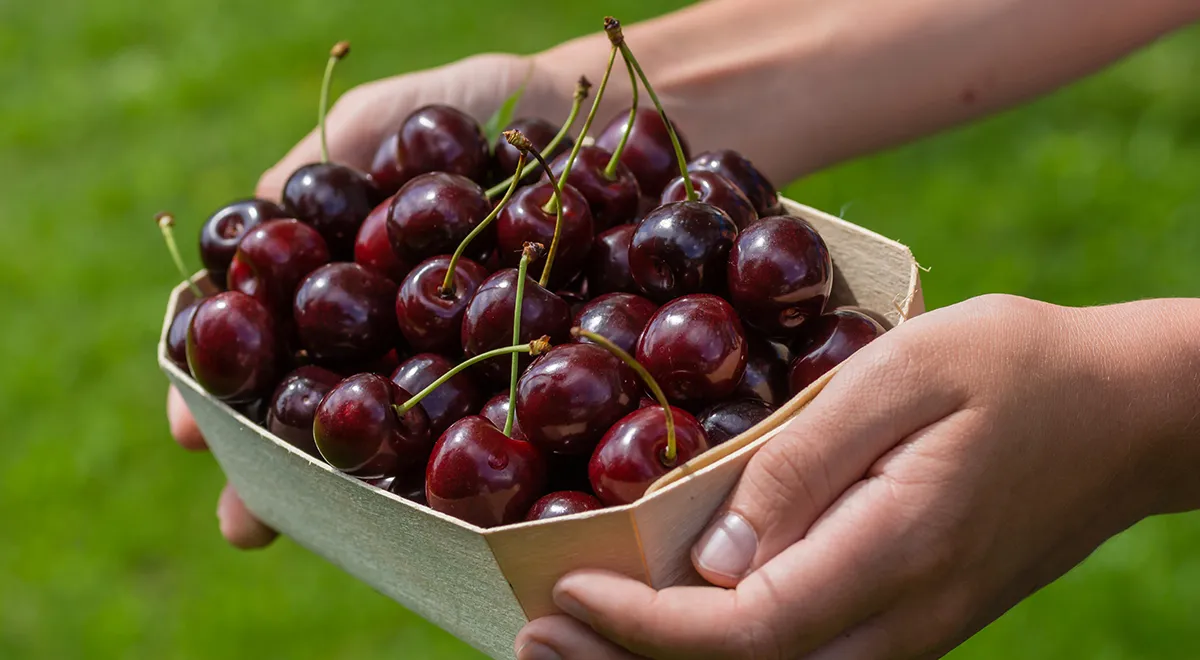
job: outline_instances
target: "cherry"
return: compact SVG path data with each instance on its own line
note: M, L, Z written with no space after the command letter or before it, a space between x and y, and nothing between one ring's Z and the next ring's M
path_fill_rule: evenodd
M534 361L519 380L516 401L517 416L523 421L523 428L527 439L545 453L576 454L590 453L602 435L617 421L636 408L641 389L637 374L617 357L600 346L575 343L557 346Z
M317 363L351 366L379 358L397 344L399 334L393 308L397 287L392 281L355 263L332 263L313 271L300 285L295 296L293 312L300 342Z
M269 405L269 401L263 397L249 402L230 404L234 409L254 424L261 427L265 427Z
M419 406L411 407L401 415L396 408L410 399L410 394L385 377L365 372L343 380L324 397L317 407L313 429L315 443L321 455L330 465L352 476L372 478L391 475L421 464L429 454L432 442L428 418Z
M595 237L588 255L585 270L588 293L594 295L615 292L641 293L632 276L629 263L629 247L637 226L633 224L623 224L606 230Z
M551 170L555 177L561 177L568 161L572 162L571 169L566 179L568 185L577 189L587 201L597 228L602 230L615 225L632 222L637 214L641 194L637 180L625 166L619 163L611 177L605 171L612 157L611 151L594 146L583 146L574 152L574 161L571 154L560 155L551 162Z
M712 446L716 446L742 434L774 412L774 407L758 399L742 399L721 402L709 407L698 415L698 419Z
M758 220L758 215L750 201L736 184L717 173L708 171L689 172L689 177L699 196L699 201L713 205L727 214L740 231ZM686 190L681 176L677 176L666 186L661 195L661 203L666 204L686 200Z
M455 422L444 432L435 445L426 470L426 493L429 504L435 510L477 526L487 528L521 521L531 506L544 492L547 477L545 459L531 443L507 437L488 420L480 416L472 415Z
M217 287L224 287L226 282L226 273L241 240L249 231L268 220L287 217L284 211L270 201L259 199L246 199L233 202L219 209L209 217L202 227L199 240L201 260L208 272L209 278Z
M729 252L737 236L737 228L727 214L713 206L702 202L684 201L660 206L649 213L638 225L632 237L628 256L631 274L635 282L652 299L664 301L690 293L719 292L724 289Z
M488 276L487 268L467 258L461 258L456 265L453 278L454 292L447 294L443 292L442 285L450 263L450 257L442 255L423 261L405 277L399 289L395 303L395 311L401 332L411 347L418 351L455 355L461 353L460 335L463 317L468 304L481 284Z
M789 379L792 395L797 394L826 373L885 332L884 327L872 317L854 309L837 309L813 320L793 347L795 357L790 368Z
M342 376L316 365L306 365L295 369L283 378L270 399L266 419L266 427L273 434L308 454L320 458L313 436L313 423L318 405L327 393L342 381Z
M658 308L654 303L640 296L627 293L611 293L599 296L586 304L573 316L572 327L578 327L602 335L627 352L631 353L635 352L637 343L645 327ZM576 337L573 341L584 343L590 341L583 337Z
M485 403L479 414L498 428L502 430L505 426L509 408L509 395L507 391L495 395ZM519 419L514 419L511 437L520 440L527 440L521 428Z
M557 222L556 212L545 210L556 193L550 183L544 182L517 190L510 203L499 212L496 223L496 240L502 265L513 268L519 260L524 243L533 242L552 245ZM552 270L549 283L554 286L565 284L581 271L594 236L592 217L587 202L577 190L569 185L562 188L562 223L559 238L557 269ZM541 277L543 263L531 269L533 277Z
M637 359L662 387L669 399L685 406L718 401L731 395L744 374L747 357L747 342L743 327L733 308L724 299L708 294L692 294L674 300L662 306L653 316L644 330L637 347Z
M575 491L592 493L591 485L588 479L588 466L591 454L589 453L575 455L557 454L545 454L548 468L548 480L546 490L550 492L559 491Z
M643 194L653 197L658 197L671 179L679 174L675 154L670 135L662 118L656 108L638 108L631 127L627 129L629 114L627 110L614 117L603 130L596 142L597 147L611 152L619 144L623 131L630 130L628 143L619 160L634 174ZM686 141L676 129L685 161L688 157L689 149Z
M706 451L709 446L703 429L695 417L683 410L672 407L677 454L674 460L667 461L668 438L666 416L663 406L652 406L638 409L621 419L608 430L598 444L589 462L589 478L596 496L606 505L613 506L632 503L641 497L652 483L675 467Z
M511 344L514 309L518 275L516 269L504 269L493 274L480 285L465 309L461 331L462 349L467 356L475 356L490 350ZM521 311L520 342L527 342L542 336L549 336L552 344L562 343L569 337L570 311L566 302L527 277ZM493 359L478 364L481 375L490 382L506 382L509 375L509 361L502 359ZM522 355L520 370L529 364L529 358Z
M575 142L570 136L566 136L550 150L546 149L560 130L542 117L517 118L508 124L505 129L519 131L531 141L535 148L542 152L547 159L552 159L562 153L569 152ZM520 151L512 145L501 135L497 137L493 147L493 171L495 178L502 179L515 175ZM523 178L522 183L531 183L536 180L536 174L530 173Z
M423 505L428 505L425 492L425 466L421 465L413 469L409 469L389 480L384 488L390 492L410 501Z
M785 345L769 341L754 332L747 332L748 355L746 369L742 379L734 390L733 397L740 398L758 399L777 407L783 404L789 397L788 371L791 360L790 352Z
M525 521L543 520L601 509L603 504L593 496L587 493L576 491L555 491L542 497L536 501L525 516Z
M432 172L444 172L465 177L481 184L487 177L490 160L490 154L485 135L477 121L462 111L447 105L434 104L418 108L406 118L398 131L391 134L380 144L371 167L370 177L385 194L392 194L410 180L421 174Z
M479 408L482 397L480 391L469 372L461 372L423 398L420 403L429 419L431 435L439 435L456 420L475 413ZM453 368L454 364L444 357L431 353L421 353L406 360L397 367L390 378L405 391L416 393L421 391Z
M257 299L281 319L288 315L298 285L310 273L330 261L330 254L325 241L319 233L310 226L293 219L278 219L266 222L254 228L242 240L229 266L227 281L229 290L239 291Z
M387 219L391 201L390 197L375 207L364 221L358 232L354 247L354 261L368 269L381 273L399 284L412 269L412 265L398 257L392 247L387 230Z
M392 247L398 257L415 263L440 254L449 254L463 241L475 226L481 223L492 209L483 189L476 183L460 175L441 172L432 172L417 176L406 183L393 198L387 221L387 229ZM481 256L489 250L494 242L494 232L488 231L478 237L472 244L473 256Z
M166 345L168 358L184 371L190 373L190 369L187 363L187 342L188 330L197 307L198 300L189 304L177 312L168 328Z
M187 359L190 370L199 384L213 396L230 403L243 403L253 401L269 393L275 382L279 361L275 323L269 311L257 300L243 293L232 291L218 294L200 301L197 305L187 335Z
M772 336L790 337L803 323L821 313L831 292L833 276L833 265L829 251L819 234L808 222L792 216L777 216L762 219L739 235L729 255L727 281L730 300L746 322Z
M785 213L775 188L768 179L737 151L725 150L707 151L697 156L688 163L688 169L693 172L708 171L720 174L738 186L750 201L760 217L769 217Z

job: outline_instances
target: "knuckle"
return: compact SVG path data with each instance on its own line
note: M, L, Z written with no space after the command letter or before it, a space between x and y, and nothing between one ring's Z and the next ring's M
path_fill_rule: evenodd
M748 471L750 494L759 507L769 510L783 505L787 510L820 508L829 496L830 485L824 458L818 443L806 441L795 432L786 430L786 437L779 438L783 442L769 443L754 458ZM760 534L767 531L759 529Z

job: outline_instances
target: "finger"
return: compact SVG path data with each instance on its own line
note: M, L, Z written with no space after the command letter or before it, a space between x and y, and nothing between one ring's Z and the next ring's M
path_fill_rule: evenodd
M167 412L170 431L175 440L184 448L191 451L201 451L207 449L205 441L182 397L173 384L169 389L167 400Z
M967 637L969 630L960 624L967 619L968 607L952 588L939 591L937 595L908 598L840 635L804 659L806 660L872 660L926 658L940 657Z
M514 646L518 660L635 660L639 657L603 638L586 625L568 616L556 615L533 620L522 629L516 639Z
M863 477L876 459L907 436L954 411L960 404L963 396L946 384L946 379L930 377L910 346L911 340L896 330L896 337L885 335L848 361L821 393L751 459L728 501L693 548L692 561L698 572L712 584L730 587L804 536L812 523L847 487Z
M221 533L231 545L241 549L256 549L269 545L279 534L265 525L250 513L230 483L225 485L219 499L217 513Z

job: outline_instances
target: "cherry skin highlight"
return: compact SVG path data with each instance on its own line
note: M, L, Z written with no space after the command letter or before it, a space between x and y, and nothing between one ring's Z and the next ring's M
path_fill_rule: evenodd
M308 225L292 219L269 220L250 231L242 240L229 266L227 277L228 289L244 293L257 299L279 318L284 318L288 315L297 286L312 271L329 262L330 256L325 241L317 231Z
M557 213L546 213L543 207L552 199L554 192L550 183L544 182L519 189L495 219L496 242L501 263L506 267L515 268L519 262L525 243L538 243L549 249L554 237L557 223ZM562 188L562 224L559 233L559 243L549 282L550 287L555 288L571 281L581 271L594 236L592 217L586 201L580 193L568 184ZM529 277L540 279L546 260L542 259L528 266Z
M283 207L290 216L312 226L323 236L334 259L347 259L352 256L354 241L360 226L377 202L378 192L370 180L362 173L350 167L333 163L315 163L301 166L286 182L283 191Z
M431 435L439 435L454 422L477 411L481 405L482 395L470 372L461 372L423 398L419 404L429 418ZM420 392L455 366L449 359L433 353L420 353L402 362L392 374L391 379L404 390L414 394Z
M370 177L385 194L393 193L418 175L433 172L443 172L464 177L482 184L486 179L491 158L485 136L478 122L462 111L448 105L434 104L418 108L405 119L400 129L383 140L377 151L371 168Z
M206 298L198 303L187 334L187 361L191 372L198 383L213 396L228 403L247 403L266 396L274 385L279 366L279 355L275 322L267 308L253 297L231 290Z
M743 376L747 359L747 343L744 330L734 310L725 300L711 294L692 294L674 300L662 306L649 321L638 343L636 358L651 374L670 400L686 407L712 403L730 396Z
M695 417L683 410L672 407L676 438L677 454L675 461L668 465L664 461L667 444L666 415L661 405L637 409L613 425L598 444L589 463L589 478L598 499L606 505L614 506L632 503L642 497L652 483L676 467L707 450L709 446L705 433Z
M491 350L512 345L516 287L518 274L516 269L506 269L494 273L481 284L468 305L463 317L461 340L464 354L469 358ZM520 343L527 343L544 336L550 337L551 344L564 343L569 338L570 324L570 311L567 303L526 276L521 316ZM512 360L506 355L481 362L475 367L484 379L494 384L508 384ZM527 367L531 359L527 354L521 354L519 364L522 371Z
M401 259L416 263L441 254L452 254L463 239L490 213L491 205L481 187L469 179L458 175L441 172L432 172L417 176L404 185L396 195L387 222L387 231L395 254ZM490 227L473 240L468 251L470 257L482 256L494 246L494 229Z
M392 248L387 229L387 218L390 207L390 198L375 207L367 217L360 228L354 246L354 261L366 268L382 274L398 284L402 282L407 274L412 270L412 265L398 257Z
M787 338L792 336L806 321L822 313L832 289L833 267L831 256L823 239L807 221L789 216L777 216L763 219L739 234L729 255L727 274L729 299L745 321L770 336Z
M317 407L326 394L342 381L342 376L316 365L305 365L294 370L284 377L271 397L266 416L266 428L273 434L299 449L315 457L321 458L313 437L313 424Z
M688 170L693 172L706 171L714 172L723 176L737 185L752 203L759 217L767 217L781 215L785 213L775 188L767 178L748 160L735 150L723 150L707 151L698 155L688 163Z
M697 417L712 446L717 446L747 431L774 412L774 407L758 399L744 399L720 402L702 411Z
M649 321L658 308L654 303L640 296L627 293L611 293L602 295L585 304L575 315L572 322L572 327L578 327L604 337L628 353L635 353L638 340ZM592 343L585 336L577 336L571 340L577 343Z
M638 225L631 240L628 256L632 278L651 300L666 301L691 293L718 293L724 291L729 252L738 234L736 226L724 212L706 203L685 201L660 206L649 213Z
M415 406L400 417L394 407L406 402L411 395L390 380L376 374L358 374L342 381L323 398L316 410L313 431L315 443L321 455L330 465L347 474L362 478L385 477L421 465L429 454L432 444L428 418L419 406Z
M395 312L401 333L413 349L424 352L434 352L449 356L460 356L462 348L460 333L466 308L478 288L488 276L487 268L470 259L462 258L457 263L453 280L454 292L446 295L441 289L451 258L443 255L431 258L418 265L402 282L395 301Z
M789 371L789 379L792 395L796 394L885 332L884 327L873 318L854 309L837 309L815 319L793 346L794 358Z
M503 430L505 425L509 408L509 395L507 391L497 394L487 401L478 414L492 423L498 429ZM520 440L528 440L521 429L519 419L514 417L514 422L511 437Z
M226 274L238 246L245 235L260 224L269 220L287 217L284 211L275 204L269 201L255 198L235 201L214 212L203 225L199 236L200 255L210 280L219 287L224 287L226 283Z
M604 172L612 155L610 151L591 146L579 149L566 183L577 189L588 202L596 229L600 231L616 225L633 222L637 216L641 195L637 180L627 167L619 164L612 178L607 177ZM560 178L570 154L562 154L550 163L554 176Z
M680 173L676 153L665 124L656 109L652 107L638 107L628 140L620 160L635 176L643 194L657 198L670 180ZM596 142L596 146L611 152L616 148L629 120L629 110L626 109L611 120L605 127ZM690 159L688 143L676 124L675 131L683 150L685 160Z
M396 345L399 335L393 307L397 289L396 285L386 277L354 263L339 262L326 265L311 273L300 285L295 296L293 312L299 339L314 361L328 365L353 367L379 358Z
M757 221L759 217L752 204L738 186L719 174L704 170L689 173L689 177L698 196L699 201L715 206L726 213L738 229L742 230ZM662 204L684 201L686 197L686 190L681 176L676 176L663 191L660 199Z
M603 508L603 504L593 496L587 493L576 491L556 491L543 496L535 502L526 515L525 521L543 520L597 510Z
M616 292L641 293L640 287L634 282L629 263L629 249L637 224L622 224L604 231L594 238L585 267L588 294L593 295Z

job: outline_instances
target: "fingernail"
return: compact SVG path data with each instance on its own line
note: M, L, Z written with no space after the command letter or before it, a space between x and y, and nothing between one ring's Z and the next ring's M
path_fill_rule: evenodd
M731 578L740 578L748 573L757 550L757 539L754 530L746 520L736 513L728 512L707 529L693 550L696 563L703 570L719 575Z
M577 600L571 596L561 591L557 590L553 595L553 599L556 605L567 614L582 622L590 624L590 615L587 609Z
M561 655L551 648L537 641L531 641L522 646L516 653L518 660L563 660Z

